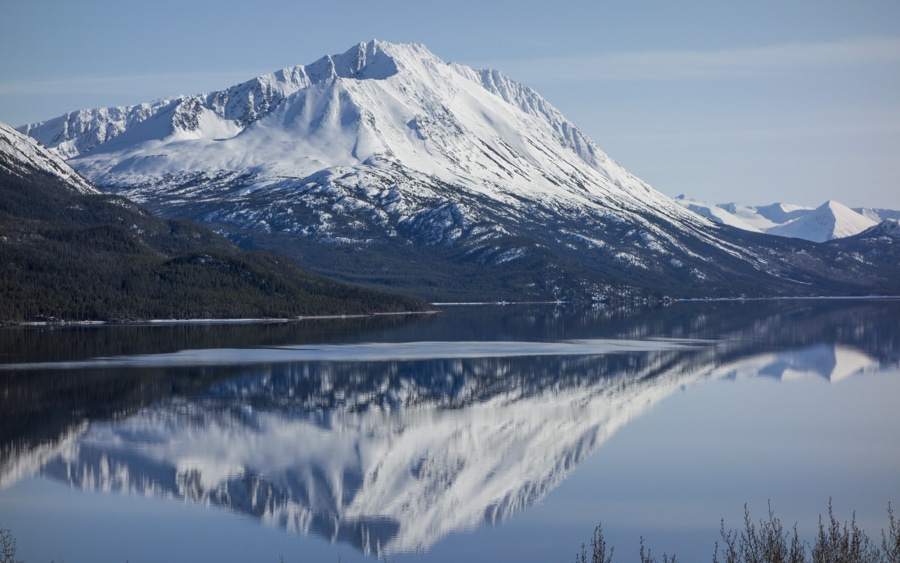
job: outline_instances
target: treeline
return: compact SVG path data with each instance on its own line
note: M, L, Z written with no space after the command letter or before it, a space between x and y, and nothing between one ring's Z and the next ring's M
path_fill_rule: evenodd
M0 322L214 318L287 318L307 315L352 314L425 310L430 306L421 301L344 285L309 273L290 260L267 253L243 251L225 238L189 222L159 220L129 200L117 196L77 194L66 188L58 179L36 172L26 179L0 170Z

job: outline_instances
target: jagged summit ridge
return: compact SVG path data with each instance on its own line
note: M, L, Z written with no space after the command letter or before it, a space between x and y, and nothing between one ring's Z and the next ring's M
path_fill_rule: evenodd
M300 65L286 69L282 72L289 70L307 78L307 84L311 84L341 78L362 80L369 79L385 79L398 72L397 63L394 58L383 50L382 44L374 40L367 43L361 43L342 54L336 55L327 55L307 66Z
M226 126L234 135L251 123L265 116L287 96L310 85L340 77L358 79L373 78L385 78L397 72L395 59L383 52L384 44L373 40L368 43L361 43L343 54L326 56L311 64L285 68L250 80L220 91L192 96L177 96L130 106L78 110L53 119L20 127L20 131L37 139L47 146L54 148L63 158L73 158L88 152L152 117L167 113L174 126L166 132L197 130L204 112L210 112L220 120L231 123Z

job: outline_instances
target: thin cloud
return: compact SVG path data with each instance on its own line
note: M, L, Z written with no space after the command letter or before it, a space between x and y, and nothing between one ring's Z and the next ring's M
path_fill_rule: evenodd
M629 80L681 80L737 78L765 76L804 69L818 69L865 64L900 64L900 38L878 37L832 42L797 44L709 51L690 50L684 51L642 51L540 58L528 60L495 61L481 66L498 69L519 80L536 83L559 82L583 82Z

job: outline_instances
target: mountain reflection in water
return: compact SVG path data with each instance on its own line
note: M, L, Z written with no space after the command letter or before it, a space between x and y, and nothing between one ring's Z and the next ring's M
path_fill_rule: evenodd
M122 417L71 424L53 440L9 443L0 468L0 485L7 486L33 473L84 489L134 493L220 506L286 528L351 544L363 552L380 554L426 550L449 533L503 520L540 500L623 426L675 392L704 380L748 377L841 379L898 365L897 301L781 305L766 317L757 307L744 323L730 307L694 305L691 313L666 324L665 315L603 323L594 334L584 317L559 316L568 325L550 341L525 341L521 329L506 329L506 341L448 341L380 343L373 358L371 344L284 344L249 349L240 366L217 367L223 354L212 349L196 353L181 369L195 363L216 373L204 388L161 398ZM138 368L171 366L172 351L132 359ZM103 371L96 360L80 358L63 368Z

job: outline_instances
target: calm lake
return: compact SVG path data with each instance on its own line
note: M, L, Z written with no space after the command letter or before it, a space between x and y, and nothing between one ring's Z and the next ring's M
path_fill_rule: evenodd
M654 555L676 554L681 561L710 561L723 518L727 529L742 527L745 503L754 521L766 516L769 504L782 522L810 540L831 499L840 522L851 518L879 543L889 504L900 509L900 300L797 300L681 303L636 315L559 305L458 306L433 315L257 324L0 329L0 527L13 530L19 559L29 562L257 561L266 562L572 561L599 522L619 562L637 561L640 536Z

